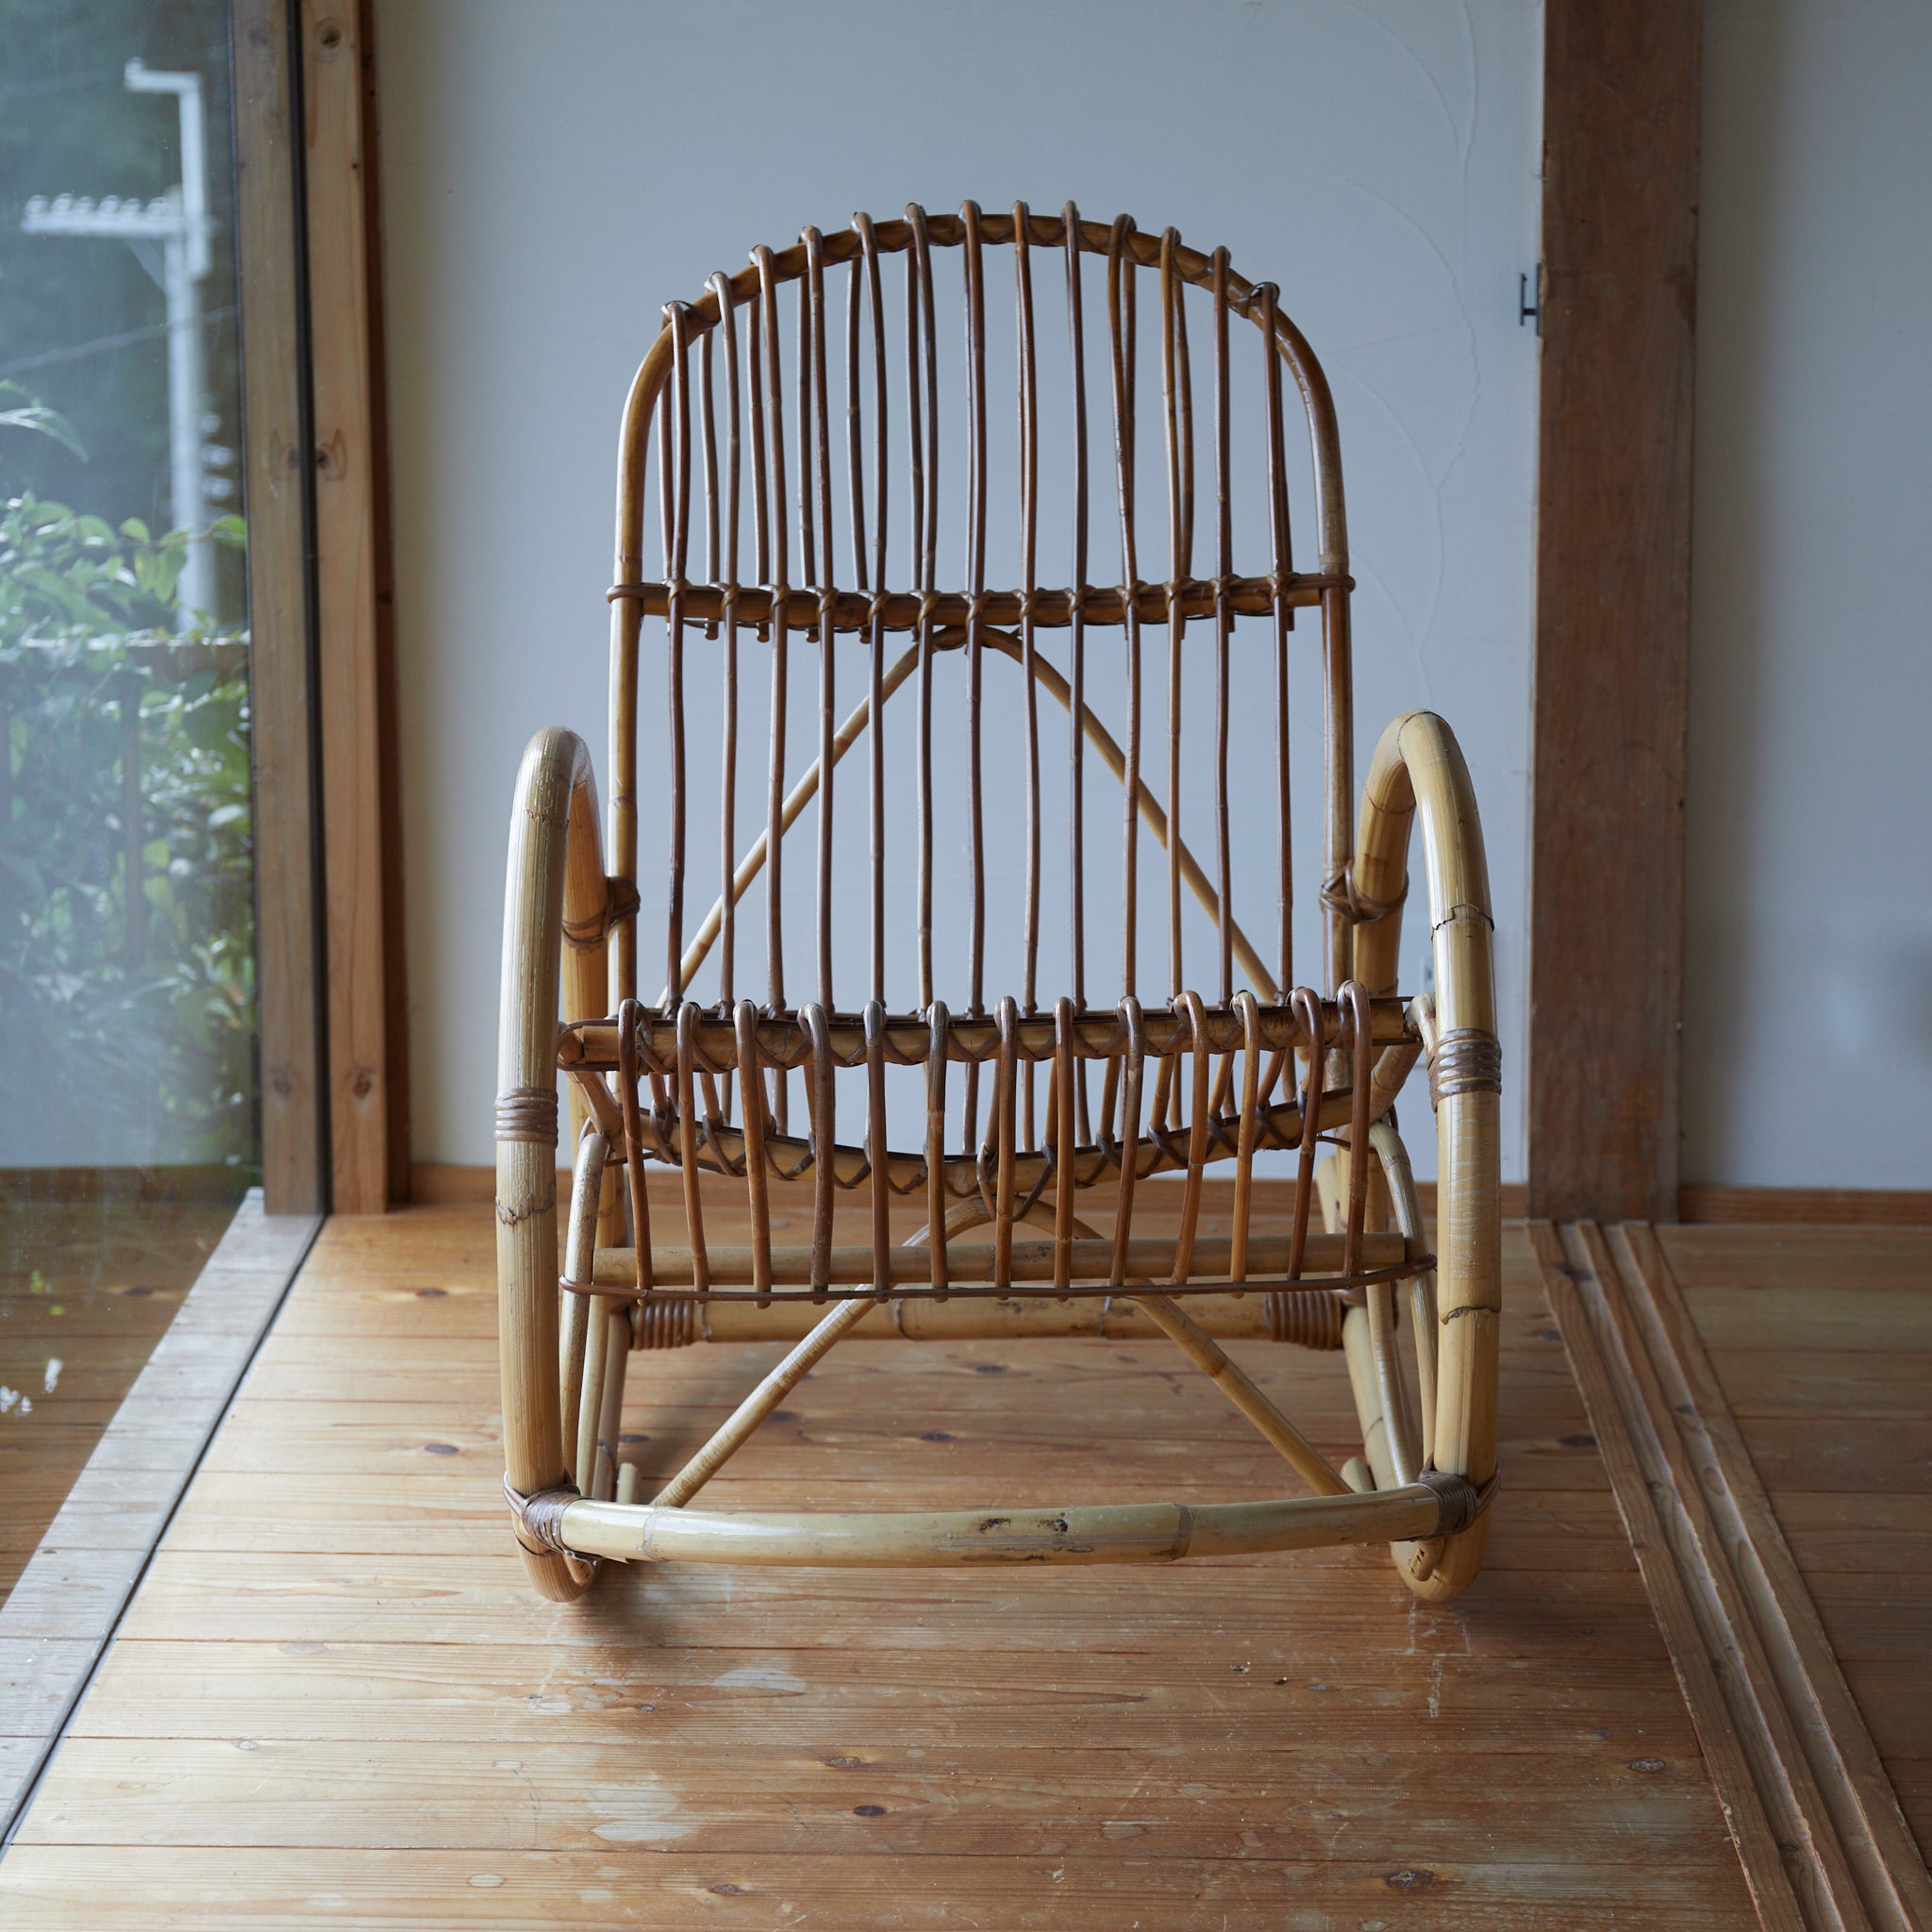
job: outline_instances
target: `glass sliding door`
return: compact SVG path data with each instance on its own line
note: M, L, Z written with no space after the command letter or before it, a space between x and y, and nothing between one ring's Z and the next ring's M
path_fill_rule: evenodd
M263 1239L260 960L262 892L308 895L313 867L298 863L258 875L258 687L305 699L305 639L251 630L251 607L301 611L300 588L257 580L242 360L244 231L286 258L270 265L291 291L299 225L293 202L245 220L237 196L235 27L226 0L0 0L0 1635L40 1548L118 1429L123 1523L88 1522L91 1549L114 1544L123 1567L144 1552L173 1502L169 1472L198 1449L194 1402L131 1397L182 1307L236 1274L241 1253L274 1272L301 1243ZM280 8L236 7L272 36L242 61L282 90L289 58ZM216 1311L214 1324L238 1336L275 1305L258 1284L246 1312ZM300 570L286 514L265 567ZM313 1027L298 989L275 1024ZM285 330L275 350L295 378L298 331ZM291 1191L308 1208L322 1197L312 1174ZM285 130L291 95L264 104Z

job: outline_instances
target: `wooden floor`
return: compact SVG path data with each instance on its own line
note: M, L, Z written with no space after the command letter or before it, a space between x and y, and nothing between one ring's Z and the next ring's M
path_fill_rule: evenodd
M1502 1407L1507 1480L1483 1581L1447 1610L1417 1605L1376 1552L1041 1573L629 1570L571 1607L539 1603L525 1587L501 1503L489 1210L441 1208L329 1224L192 1488L0 1872L0 1918L9 1928L456 1924L1397 1928L1752 1927L1757 1918L1526 1241L1510 1231ZM949 1345L848 1342L713 1486L717 1503L866 1507L1280 1493L1273 1454L1170 1349L1101 1342ZM1671 1235L1677 1265L1765 1475L1923 1834L1924 1720L1902 1717L1926 1632L1909 1585L1929 1567L1912 1505L1928 1485L1923 1365L1888 1366L1883 1324L1911 1304L1925 1350L1926 1246L1852 1282L1752 1273L1717 1229ZM638 1357L626 1424L639 1460L668 1474L776 1351L711 1347ZM1332 1454L1352 1446L1341 1358L1257 1345L1241 1359ZM1836 1256L1780 1229L1797 1271ZM1850 1313L1860 1345L1806 1298L1815 1291ZM1783 1372L1787 1324L1817 1343Z
M1742 1247L1733 1230L1681 1226L1658 1232L1745 1442L1922 1853L1932 1854L1932 1231L1865 1229L1848 1241L1840 1228L1761 1229Z
M16 1190L0 1195L0 1605L6 1598L235 1212L233 1199L175 1198L132 1190L64 1200L25 1198Z

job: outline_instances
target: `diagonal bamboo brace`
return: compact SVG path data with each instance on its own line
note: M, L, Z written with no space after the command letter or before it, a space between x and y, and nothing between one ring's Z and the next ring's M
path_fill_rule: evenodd
M1173 1297L1152 1292L1131 1297L1178 1347L1216 1386L1320 1495L1341 1495L1352 1493L1341 1476L1198 1324L1194 1322Z
M841 1301L781 1359L655 1499L655 1507L673 1507L687 1504L746 1441L841 1338L877 1305L871 1299Z

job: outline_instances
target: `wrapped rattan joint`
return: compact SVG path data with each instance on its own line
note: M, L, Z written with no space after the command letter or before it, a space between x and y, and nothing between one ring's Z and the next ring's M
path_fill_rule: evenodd
M535 1554L571 1555L562 1539L561 1527L566 1507L581 1499L581 1492L571 1480L527 1495L515 1491L507 1474L504 1479L504 1491L513 1519L517 1539L524 1548Z
M1319 1351L1339 1351L1343 1345L1342 1327L1345 1303L1335 1291L1293 1292L1268 1291L1263 1296L1270 1340Z
M1438 1109L1445 1099L1461 1092L1501 1093L1502 1088L1502 1049L1497 1035L1484 1028L1463 1027L1441 1033L1427 1058L1432 1106Z
M495 1105L495 1140L501 1141L554 1145L558 1136L558 1096L554 1086L514 1086L498 1092Z

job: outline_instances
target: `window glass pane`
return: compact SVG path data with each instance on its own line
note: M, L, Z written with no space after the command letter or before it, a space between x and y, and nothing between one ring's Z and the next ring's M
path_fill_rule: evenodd
M250 715L228 7L214 0L0 0L0 1476L8 1506L0 1556L0 1636L11 1592L30 1590L35 1552L110 1431L129 1425L129 1391L215 1250L260 1208L255 923ZM137 1557L165 1517L167 1468L192 1453L193 1415L181 1408L123 1457L125 1523L89 1533Z

